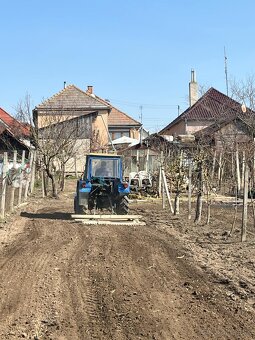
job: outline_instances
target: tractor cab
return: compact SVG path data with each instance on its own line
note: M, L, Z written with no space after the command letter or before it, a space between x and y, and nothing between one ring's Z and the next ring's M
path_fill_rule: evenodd
M130 192L129 182L123 181L122 166L122 160L121 156L104 154L88 154L86 157L86 161L85 170L82 179L77 181L77 188L74 203L74 207L75 213L81 214L94 209L100 209L98 210L106 209L117 214L128 214L128 202L127 197Z
M98 177L103 178L107 178L120 179L121 181L122 175L122 168L121 157L119 156L104 156L92 155L88 155L87 158L85 170L83 178L85 180L92 180Z

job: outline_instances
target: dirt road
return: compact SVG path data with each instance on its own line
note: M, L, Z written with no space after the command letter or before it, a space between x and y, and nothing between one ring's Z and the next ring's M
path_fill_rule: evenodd
M0 289L1 293L0 310L0 339L98 339L255 339L254 309L243 301L228 294L225 283L217 280L215 275L197 262L187 246L176 234L167 230L173 227L174 221L169 220L168 214L162 212L157 204L148 206L134 205L133 209L143 213L147 226L85 226L69 219L72 208L72 193L61 196L59 200L47 199L38 199L27 206L0 229Z

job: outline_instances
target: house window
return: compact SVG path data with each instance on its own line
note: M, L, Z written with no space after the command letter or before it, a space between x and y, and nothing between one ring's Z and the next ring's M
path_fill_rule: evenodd
M124 136L128 137L130 136L130 132L127 130L123 131L111 131L109 132L112 140L114 140L120 138Z

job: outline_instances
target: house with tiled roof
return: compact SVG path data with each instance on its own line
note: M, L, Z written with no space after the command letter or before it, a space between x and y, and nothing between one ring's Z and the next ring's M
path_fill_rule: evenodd
M94 97L89 95L84 91L73 85L69 85L56 94L35 107L33 111L33 117L35 125L39 129L50 125L59 123L59 122L84 116L88 118L86 122L91 125L88 129L86 125L86 130L92 133L86 137L90 140L94 134L96 135L102 146L108 144L108 132L107 128L108 124L108 117L110 110L110 106L102 103Z
M255 112L248 110L250 111L240 114L234 114L227 117L223 117L207 127L194 133L194 136L196 140L216 148L218 150L227 147L230 151L231 149L235 150L238 143L240 149L241 145L242 146L246 147L250 141L253 145L255 134L255 126L254 122Z
M84 155L89 152L103 152L111 148L111 139L115 139L122 136L127 136L133 138L139 137L139 131L141 124L126 114L114 107L107 101L95 95L92 86L88 86L86 90L82 90L74 85L64 86L62 90L35 107L33 111L33 118L35 125L38 130L38 137L51 133L53 139L57 134L53 132L65 127L66 132L70 126L69 131L73 131L72 135L74 144L73 152L73 156L65 166L69 168L68 172L72 172L74 168L81 172L84 166ZM74 132L74 126L77 126L77 131Z
M30 129L29 125L21 122L16 119L6 112L4 109L0 108L0 124L6 127L10 130L11 130L14 135L18 137L25 137L29 138L30 134Z
M135 139L139 139L140 131L141 127L141 123L137 121L131 117L127 114L115 107L108 101L101 98L93 93L93 87L88 85L86 93L93 96L97 99L102 103L106 105L109 105L111 109L109 113L108 120L108 128L109 134L112 140L114 140L123 137L127 137Z
M0 153L16 150L21 153L22 150L28 151L30 143L30 128L28 125L18 121L4 110L5 109L0 108Z
M193 134L219 121L221 121L230 117L235 117L239 115L243 115L242 108L241 104L224 94L214 88L210 88L203 96L194 103L179 116L159 132L160 135L173 135L171 136L186 135ZM250 109L246 112L249 113Z
M96 135L98 140L99 138L102 147L108 145L109 140L109 136L114 139L124 136L135 138L139 138L139 131L141 124L123 112L114 107L107 101L95 95L92 86L87 87L86 92L73 85L69 85L53 96L35 107L33 111L33 116L35 124L39 129L53 123L78 117L84 116L92 118L87 120L89 125L90 123L92 128L86 129L92 133L86 137L89 138Z

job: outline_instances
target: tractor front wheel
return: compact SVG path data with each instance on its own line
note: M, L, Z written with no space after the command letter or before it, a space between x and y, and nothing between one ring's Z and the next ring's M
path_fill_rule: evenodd
M116 209L116 213L119 215L124 215L128 214L129 210L129 202L127 196L125 196L120 199L120 200L117 204Z

